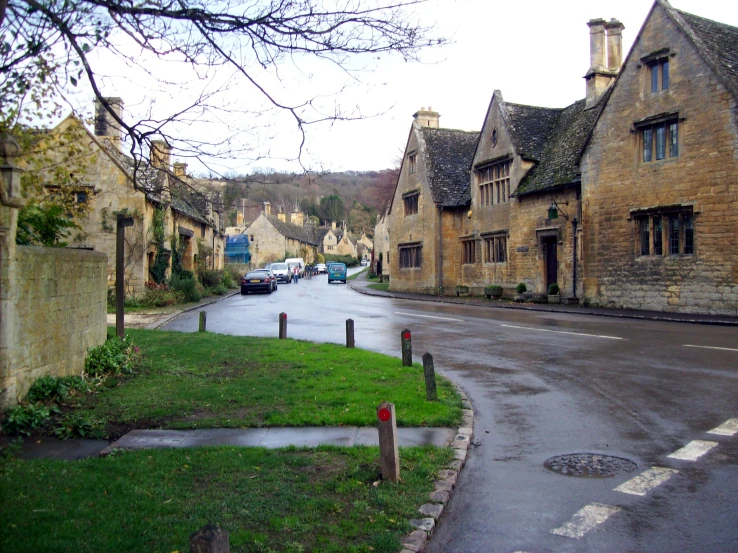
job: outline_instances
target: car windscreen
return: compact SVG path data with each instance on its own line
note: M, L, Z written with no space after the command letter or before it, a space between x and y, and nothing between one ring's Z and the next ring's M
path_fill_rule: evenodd
M287 270L288 267L286 263L275 263L271 265L271 269L272 271L279 270Z

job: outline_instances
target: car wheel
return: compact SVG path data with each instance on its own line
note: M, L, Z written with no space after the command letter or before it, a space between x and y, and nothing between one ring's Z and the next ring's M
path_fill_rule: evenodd
M247 295L248 293L248 291L243 289L241 289L241 295Z

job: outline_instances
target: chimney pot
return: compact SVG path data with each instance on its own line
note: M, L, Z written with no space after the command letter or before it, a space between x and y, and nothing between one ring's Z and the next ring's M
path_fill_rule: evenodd
M150 164L158 169L169 170L171 163L171 146L164 140L152 140L150 148Z
M433 111L430 106L427 111L423 106L419 111L413 114L413 118L423 127L434 128L439 128L440 113Z
M121 145L120 143L122 132L119 124L105 107L100 99L96 97L95 102L95 108L94 131L95 136L109 138L120 151ZM122 98L118 97L104 97L103 99L108 105L111 110L122 120L124 102Z

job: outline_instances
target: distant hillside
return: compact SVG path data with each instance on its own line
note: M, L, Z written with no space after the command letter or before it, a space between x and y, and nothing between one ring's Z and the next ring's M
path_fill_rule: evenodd
M235 226L237 213L250 203L270 202L273 214L281 210L287 212L299 209L309 215L318 217L321 221L346 221L351 232L359 234L363 231L371 235L376 222L377 213L385 209L393 193L398 170L389 169L381 171L350 171L315 175L272 173L268 174L257 174L218 179L198 179L199 183L206 184L212 191L220 193L228 226Z

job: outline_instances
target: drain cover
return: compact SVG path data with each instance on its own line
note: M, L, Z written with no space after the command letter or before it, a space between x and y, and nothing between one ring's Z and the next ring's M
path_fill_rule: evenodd
M544 463L544 467L554 472L565 475L586 478L605 478L612 477L622 472L633 472L638 467L635 463L627 459L606 455L590 453L573 453L554 457L547 459Z

